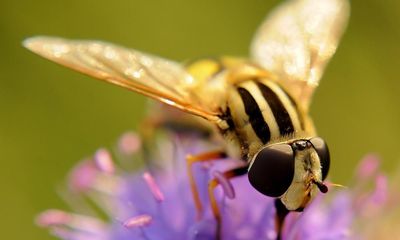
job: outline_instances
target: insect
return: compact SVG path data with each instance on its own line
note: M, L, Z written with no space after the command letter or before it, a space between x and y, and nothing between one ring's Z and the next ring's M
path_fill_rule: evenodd
M112 44L98 41L80 41L49 37L33 37L24 41L24 46L36 53L55 62L99 79L139 93L206 120L213 124L226 141L226 148L222 151L214 151L188 157L188 171L197 209L201 213L202 207L191 171L191 164L233 156L243 160L243 164L237 168L225 172L224 177L230 178L248 173L249 182L256 190L265 195L276 198L277 218L277 230L280 231L286 214L290 211L302 211L319 190L325 193L328 189L323 182L328 173L330 162L328 147L323 139L317 136L309 112L311 97L318 84L327 63L334 53L346 25L349 14L349 4L347 0L288 0L282 4L267 17L258 30L251 45L251 54L249 59L223 57L219 58L198 60L184 66L175 62ZM209 192L212 209L220 230L220 215L213 191L219 182L215 179L210 182Z

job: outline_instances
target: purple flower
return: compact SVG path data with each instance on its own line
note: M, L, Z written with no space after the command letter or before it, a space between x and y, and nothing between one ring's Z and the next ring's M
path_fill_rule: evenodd
M57 210L48 210L38 216L37 221L39 225L50 229L51 233L61 239L78 240L86 240L179 239L189 240L194 239L216 239L216 224L211 211L207 193L207 184L211 178L217 177L222 184L215 190L222 217L222 239L276 239L274 199L262 195L251 187L246 176L238 177L231 180L225 179L220 173L239 163L235 160L222 160L211 163L201 163L194 166L194 174L204 208L201 219L197 219L194 203L186 170L185 156L189 153L194 154L212 147L210 143L196 136L182 136L172 135L165 138L153 146L154 150L149 153L140 152L141 142L136 133L126 133L120 139L113 157L111 153L104 149L97 150L92 159L82 161L70 174L67 189L61 194L70 205L74 213ZM365 230L359 228L367 225L384 211L390 201L387 179L379 170L379 161L377 156L369 155L362 160L355 177L354 184L349 187L334 187L332 183L328 194L318 196L303 213L290 213L286 219L283 231L283 239L363 239ZM140 170L126 170L131 168L130 163L144 160L145 166Z

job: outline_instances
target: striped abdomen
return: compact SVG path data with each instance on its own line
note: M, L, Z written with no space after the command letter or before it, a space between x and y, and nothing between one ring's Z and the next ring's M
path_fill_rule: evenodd
M249 80L238 83L229 90L227 101L227 109L229 116L232 120L231 124L230 137L234 136L241 146L241 153L244 160L249 160L263 145L284 140L297 138L307 132L305 125L306 116L301 112L295 102L276 82L266 79L260 80Z

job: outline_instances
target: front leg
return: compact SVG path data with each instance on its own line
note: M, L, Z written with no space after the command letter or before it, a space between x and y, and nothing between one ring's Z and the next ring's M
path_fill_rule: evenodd
M205 162L214 161L220 159L226 159L227 155L224 151L214 151L210 152L207 152L195 155L188 155L186 158L187 169L187 173L189 178L190 185L194 201L197 212L197 219L200 219L203 211L203 207L200 198L198 190L192 170L192 166L194 163Z

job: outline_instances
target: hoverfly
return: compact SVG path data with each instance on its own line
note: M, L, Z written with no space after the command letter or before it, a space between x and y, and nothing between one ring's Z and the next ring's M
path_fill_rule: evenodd
M328 173L330 162L329 151L323 139L318 138L308 111L312 95L318 84L327 63L334 53L347 23L349 12L349 4L347 0L287 0L268 16L257 32L252 43L250 59L228 58L205 59L193 62L185 66L172 61L108 43L97 41L80 41L49 37L33 37L24 41L24 47L48 59L88 75L142 94L183 111L207 120L215 126L224 138L227 144L225 151L215 151L188 157L189 176L197 209L201 212L201 205L191 171L191 165L196 162L207 161L233 156L243 160L244 165L223 173L227 179L248 173L250 184L262 194L276 198L277 216L277 228L279 233L284 218L289 211L302 211L319 190L326 193L327 189L323 182ZM219 183L215 178L209 185L210 199L214 215L220 228L220 216L213 190Z

